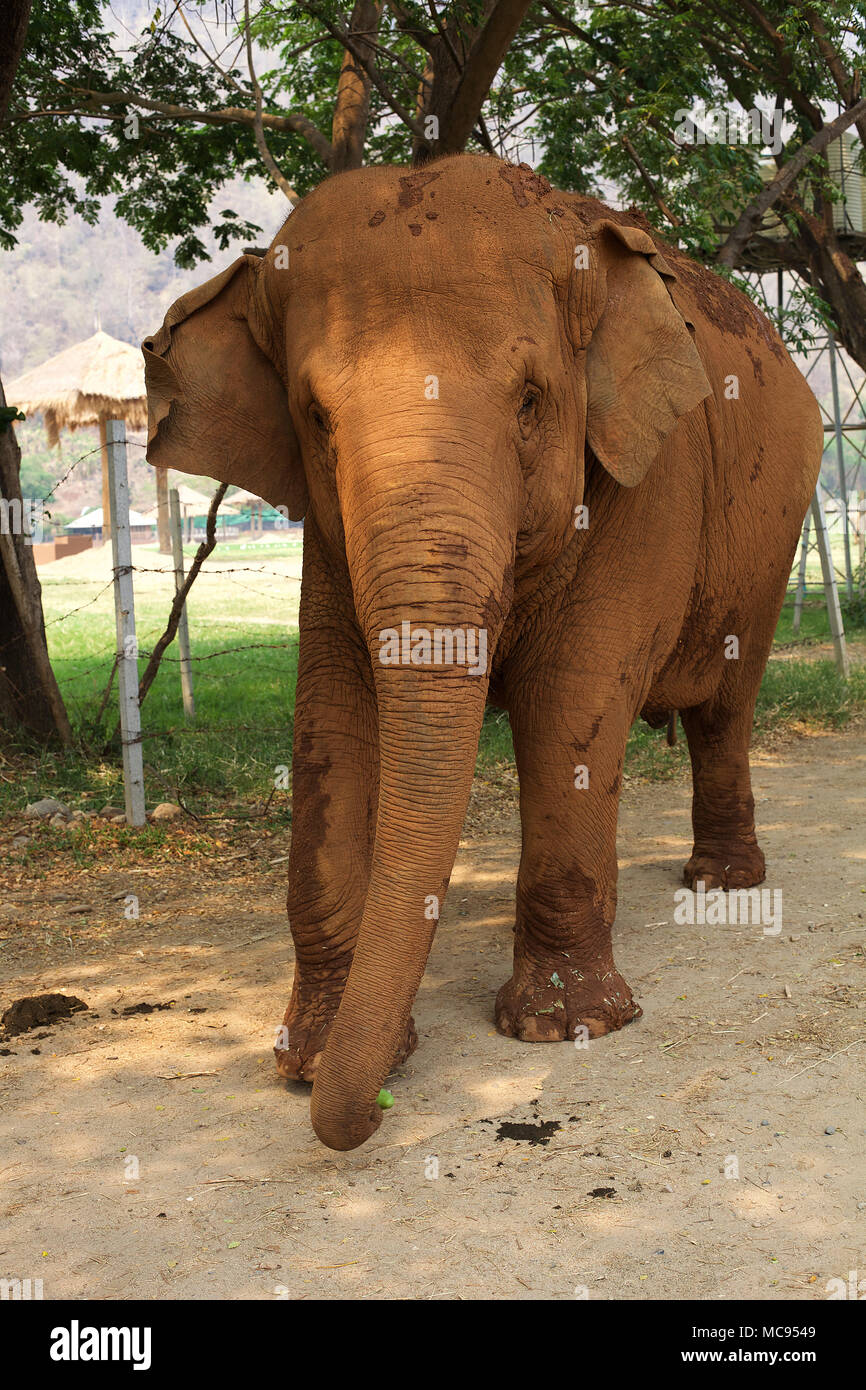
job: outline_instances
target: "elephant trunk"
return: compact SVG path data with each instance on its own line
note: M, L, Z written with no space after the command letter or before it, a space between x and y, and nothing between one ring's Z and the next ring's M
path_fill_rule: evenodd
M405 1038L413 1004L424 971L453 864L470 792L488 685L489 664L510 602L516 522L505 513L490 520L490 496L445 468L442 459L400 468L399 478L427 476L426 484L397 484L383 496L381 470L352 467L353 483L340 485L347 553L358 617L369 647L379 709L380 771L377 821L370 879L354 957L344 994L318 1069L312 1093L312 1123L319 1138L332 1149L349 1150L365 1142L382 1120L377 1098ZM429 480L445 470L449 481L439 489ZM379 488L369 487L372 471Z

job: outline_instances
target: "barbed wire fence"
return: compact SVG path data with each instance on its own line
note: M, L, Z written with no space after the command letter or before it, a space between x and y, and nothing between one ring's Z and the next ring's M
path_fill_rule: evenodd
M280 774L288 791L292 724L287 701L285 722L263 719L220 721L206 716L192 724L181 715L154 728L151 723L126 738L115 713L118 670L129 654L116 642L86 654L92 659L82 667L81 655L57 652L51 656L66 701L76 713L76 732L81 756L94 760L115 758L136 744L140 750L146 746L175 744L177 740L225 738L227 749L240 738L280 741L280 756L266 762L258 781L260 812L271 804L275 793L274 774ZM139 661L146 663L136 682L139 708L147 709L146 698L164 664L174 669L187 662L195 667L196 681L224 682L243 676L251 656L265 652L292 654L298 639L290 635L285 640L224 642L213 650L181 656L170 652L192 586L203 579L238 585L245 593L271 599L274 594L247 582L239 576L276 576L272 563L219 564L210 570L203 567L217 547L216 523L227 485L220 485L210 503L203 539L171 604L165 624L150 626L135 641L134 658L137 674ZM92 587L96 591L64 612L45 618L48 633L98 607L108 593L117 588L120 568L135 576L171 576L175 565L168 556L166 564L113 565L110 579L75 577L74 585ZM178 776L172 776L158 760L146 762L147 776L171 792L175 801L195 820L202 819L202 812L189 805ZM100 452L99 448L87 450L72 461L45 496L34 500L41 512L78 466ZM82 694L82 687L89 678L101 676L96 693ZM292 596L297 603L300 579L276 574L295 590ZM287 527L278 540L291 540L302 533ZM0 660L14 639L0 640ZM291 660L285 662L287 679L291 674ZM133 447L145 448L135 441L124 441ZM221 669L209 670L216 663Z
M206 716L193 722L181 716L162 727L141 727L130 736L124 734L112 703L119 668L128 655L116 641L90 653L90 663L82 669L80 655L53 654L52 665L74 667L67 677L58 672L65 700L78 707L77 733L82 753L88 758L110 758L136 744L139 749L161 743L174 745L177 740L225 738L233 746L240 736L282 739L287 753L270 767L287 767L293 720L287 711L285 722L231 720L220 722ZM204 535L182 584L178 585L164 625L152 627L135 640L134 656L139 710L146 705L146 699L163 665L173 668L188 664L195 669L195 681L225 681L243 677L250 654L263 651L291 653L297 646L296 636L280 641L251 641L220 645L216 650L176 655L171 652L193 583L208 579L237 586L258 597L273 598L273 594L234 576L259 574L275 577L272 564L219 564L208 570L204 566L217 549L216 523L227 485L220 485L210 502ZM45 628L49 631L97 606L109 591L117 589L119 566L113 565L110 579L75 577L75 585L93 585L97 591L65 612L46 619ZM193 819L201 819L204 813L189 806L178 775L172 777L164 766L150 760L146 765L148 776L171 791L176 801ZM809 589L803 575L805 543L791 572L786 603L802 602ZM79 465L101 451L97 446L73 460L47 494L36 502L44 508ZM169 559L166 565L129 564L130 576L171 575L175 563ZM796 636L777 646L779 653L826 642L825 636ZM82 683L99 672L106 678L96 694L79 695ZM225 667L210 671L210 664L234 657L241 658L227 675ZM851 381L854 402L847 414L861 404L864 387ZM270 806L274 792L272 781L261 786L264 805ZM842 590L846 579L845 569L835 561ZM858 468L865 450L857 439ZM861 536L856 518L853 529L855 541ZM136 441L123 441L131 447L145 448ZM862 561L859 568L859 584L864 584ZM144 673L139 672L138 661L146 661ZM0 659L7 644L0 641ZM288 790L290 773L284 780Z

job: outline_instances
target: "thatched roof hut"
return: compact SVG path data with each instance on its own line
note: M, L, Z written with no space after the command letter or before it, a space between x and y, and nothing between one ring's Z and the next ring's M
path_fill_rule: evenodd
M64 525L64 530L74 532L102 531L104 525L103 514L103 509L99 507L85 510L79 517ZM131 529L152 528L156 523L156 514L145 515L130 507L129 512L129 525Z
M178 492L182 515L196 517L207 516L213 498L183 483L172 484ZM238 515L238 509L224 502L220 505L220 514L225 515ZM215 483L215 488L220 485Z
M144 429L148 423L143 363L140 349L99 331L89 338L68 348L6 385L7 398L26 414L43 414L50 446L57 445L60 430L102 423L108 419L123 419L130 429Z
M58 444L60 430L98 424L102 457L102 496L105 515L110 516L106 424L109 419L123 419L130 429L144 429L147 423L147 407L143 360L140 349L115 339L100 330L89 338L66 349L8 384L6 388L8 399L27 415L38 413L43 415L50 447ZM110 527L103 527L102 535L107 540Z
M243 506L252 504L259 505L262 501L260 495L247 489L238 489L228 501L239 506Z

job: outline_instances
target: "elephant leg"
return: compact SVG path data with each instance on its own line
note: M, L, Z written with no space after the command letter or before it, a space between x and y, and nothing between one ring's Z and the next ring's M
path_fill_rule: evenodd
M605 702L583 690L529 696L511 713L520 783L522 851L517 888L513 976L496 997L496 1024L502 1033L529 1041L552 1041L578 1037L596 1037L623 1026L642 1013L613 961L611 934L616 908L616 831L619 793L629 717L620 688Z
M765 860L756 838L749 760L749 747L756 699L764 662L757 667L733 667L715 696L705 704L680 712L688 743L693 775L693 852L684 869L684 882L692 889L701 881L707 888L747 888L761 883L765 877Z
M306 525L301 627L293 748L293 813L287 905L295 952L295 971L291 996L274 1048L280 1075L312 1083L344 990L352 960L368 887L378 796L378 714L366 650L356 630L350 604L335 588L321 556L313 526ZM399 1061L413 1050L418 1040L410 1020Z

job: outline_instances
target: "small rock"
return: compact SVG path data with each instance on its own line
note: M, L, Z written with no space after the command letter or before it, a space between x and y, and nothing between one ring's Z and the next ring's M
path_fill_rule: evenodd
M67 824L67 817L61 814L57 814L50 817L49 823L52 827L59 828L64 828Z
M126 824L126 818L125 814L121 813L122 814L115 815L111 817L110 823L117 824Z
M669 1193L673 1193L673 1187L669 1184L664 1184L661 1189L663 1191Z
M12 839L12 849L23 849L31 843L31 837L25 836L18 836Z
M76 810L71 813L70 820L74 823L80 823L86 820L87 818L85 814L79 810Z
M760 1122L762 1127L768 1127L770 1122L769 1121L765 1119Z
M164 802L157 805L151 814L152 821L172 820L182 815L182 809L179 805L169 802Z
M832 1126L826 1126L824 1133L827 1135L832 1135L836 1133L836 1127Z
M68 818L70 814L69 808L64 804L53 798L44 798L36 802L27 805L24 814L26 818L41 819L48 819L56 815Z
M111 820L120 815L124 814L123 808L108 804L101 809L97 814L99 818L103 818Z

